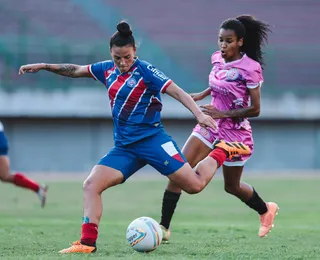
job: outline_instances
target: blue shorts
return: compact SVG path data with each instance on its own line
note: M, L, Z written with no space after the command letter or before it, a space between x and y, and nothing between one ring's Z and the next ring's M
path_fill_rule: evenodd
M3 131L0 131L0 156L3 156L8 154L8 143L5 135Z
M124 176L124 180L128 179L132 175L147 164L151 166L165 176L169 175L175 172L183 166L187 162L174 140L163 130L154 135L143 139L134 143L124 146L114 146L107 155L100 159L97 165L104 165L119 170Z

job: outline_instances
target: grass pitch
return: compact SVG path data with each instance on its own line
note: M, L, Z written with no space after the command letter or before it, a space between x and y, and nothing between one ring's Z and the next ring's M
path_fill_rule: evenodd
M291 259L320 259L320 202L319 197L320 177L309 177L305 179L301 177L287 176L288 177L245 178L245 180L254 186L263 199L276 201L279 205L280 210L275 222L275 227L267 238L260 239L257 235L259 223L257 214L236 198L225 193L223 189L223 182L220 177L213 180L209 186L201 193L197 195L191 195L183 194L173 219L171 240L169 244L163 244L154 252L147 254L138 253L130 248L125 238L126 228L131 221L140 216L149 216L159 221L161 206L162 196L167 179L150 178L146 180L140 177L129 181L104 193L104 213L99 230L98 249L97 253L89 255L59 255L58 251L79 238L82 213L82 183L78 181L49 181L48 205L44 210L40 208L37 198L32 192L16 188L10 185L0 184L0 242L1 246L0 259L8 260L13 259L150 259Z

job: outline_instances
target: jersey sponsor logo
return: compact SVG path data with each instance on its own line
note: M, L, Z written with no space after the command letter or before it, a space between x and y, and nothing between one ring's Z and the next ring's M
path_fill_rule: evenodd
M238 98L232 101L235 105L242 106L243 106L243 100L244 102L243 98Z
M136 78L130 78L129 80L128 78L127 85L132 88L137 84L137 81L134 79Z
M234 68L230 68L227 72L227 74L226 75L228 80L233 81L237 79L238 79L239 75L239 73L238 69Z
M161 72L157 69L151 65L148 65L147 68L148 69L152 72L154 76L158 78L162 81L165 81L169 79L167 76L166 76Z
M229 90L215 85L211 84L211 86L210 86L212 90L213 91L223 95L227 95L231 92Z

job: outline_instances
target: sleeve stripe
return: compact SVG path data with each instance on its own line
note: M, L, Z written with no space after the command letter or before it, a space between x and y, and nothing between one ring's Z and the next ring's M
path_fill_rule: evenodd
M247 88L252 89L253 89L259 86L262 87L262 85L263 81L258 82L260 83L252 84L247 84Z
M94 80L97 80L96 76L93 74L91 69L91 65L88 65L87 70L88 68L88 71Z
M166 90L172 82L171 78L170 80L169 78L164 84L162 88L161 89L161 93L165 93Z

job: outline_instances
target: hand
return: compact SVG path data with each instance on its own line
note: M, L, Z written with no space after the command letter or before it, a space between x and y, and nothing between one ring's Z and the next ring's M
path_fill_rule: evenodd
M199 93L190 93L190 95L193 99L194 101L198 101L203 99L204 97L201 92Z
M203 113L210 116L215 119L224 118L224 116L223 112L217 109L213 106L209 104L205 104L207 105L201 105L200 107Z
M198 118L196 118L200 126L205 127L209 127L215 130L217 130L218 127L216 121L210 116L206 115L203 113L200 114L196 117Z
M29 64L21 66L19 70L19 75L26 73L35 73L44 68L45 65L42 63L38 63L34 64Z

